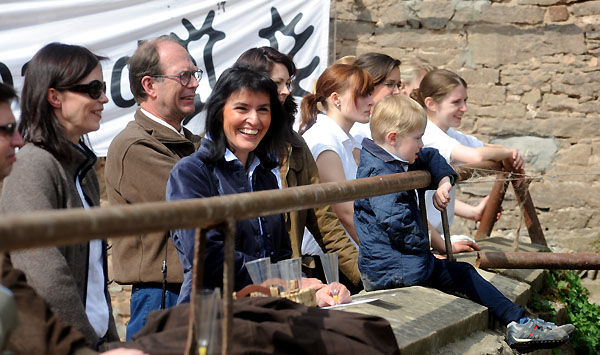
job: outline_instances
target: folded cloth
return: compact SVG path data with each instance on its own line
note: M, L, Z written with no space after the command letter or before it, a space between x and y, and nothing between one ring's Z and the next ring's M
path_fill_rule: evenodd
M325 354L359 353L372 354L400 354L398 346L389 322L379 317L343 311L327 310L301 305L282 298L255 297L235 300L233 307L233 330L231 354L256 353L297 354L302 353ZM133 342L121 343L110 343L108 348L125 347L140 349L151 354L182 354L185 350L189 310L189 304L183 304L170 309L151 312L143 329L133 337ZM215 352L220 353L220 345Z

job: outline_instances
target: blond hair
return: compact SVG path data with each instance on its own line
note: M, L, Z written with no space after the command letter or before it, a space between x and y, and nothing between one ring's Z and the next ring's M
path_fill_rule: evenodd
M424 130L427 122L427 117L423 108L414 100L404 95L391 95L382 99L374 106L370 122L370 126L372 137L375 143L381 144L385 142L385 137L387 133L394 131L399 135L405 135L417 129Z
M346 55L348 56L344 56L336 60L333 64L346 64L350 65L354 64L355 61L357 57L353 55Z
M426 74L436 69L436 67L432 65L424 59L411 58L401 63L400 67L401 77L404 82L408 84L412 83L416 79L422 74Z

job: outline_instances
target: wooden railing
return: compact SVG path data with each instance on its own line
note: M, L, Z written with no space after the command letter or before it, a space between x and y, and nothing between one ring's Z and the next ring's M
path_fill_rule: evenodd
M339 183L327 183L283 189L168 202L158 202L96 208L43 211L24 214L7 215L0 217L0 251L79 243L101 238L119 238L156 231L196 227L196 252L194 260L194 278L192 296L202 285L202 276L204 239L202 235L207 228L222 228L226 230L223 290L223 303L224 313L222 349L224 354L228 353L231 336L233 277L233 265L235 221L353 200L407 190L424 188L430 185L431 177L427 171L414 171L404 173L361 179ZM517 198L525 202L520 204L528 222L527 226L533 242L546 245L532 202L525 185L516 190ZM480 223L486 227L477 231L478 238L490 234L498 209L507 186L503 179L507 173L500 173L497 185L501 183L504 187L498 187L484 213L486 220ZM486 162L481 164L469 164L455 167L461 181L469 179L474 169L491 172L502 171L499 163ZM188 354L194 353L193 314L195 307L195 297L191 297ZM421 213L425 212L422 205Z

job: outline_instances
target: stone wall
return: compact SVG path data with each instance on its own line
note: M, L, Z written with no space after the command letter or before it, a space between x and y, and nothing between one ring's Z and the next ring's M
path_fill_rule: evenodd
M600 67L597 62L600 51L600 1L549 0L459 1L338 0L331 3L331 48L335 48L335 58L373 51L382 52L402 60L412 57L422 58L439 67L456 71L468 82L469 108L462 130L483 140L516 148L525 156L527 173L538 178L531 185L532 197L548 240L560 250L589 251L600 234L596 228L600 223L600 107L598 100L600 89ZM514 235L521 216L511 191L504 205L504 215L496 226L495 234ZM461 186L461 199L474 203L490 189L490 183L479 183ZM453 233L467 232L475 226L473 222L455 223Z

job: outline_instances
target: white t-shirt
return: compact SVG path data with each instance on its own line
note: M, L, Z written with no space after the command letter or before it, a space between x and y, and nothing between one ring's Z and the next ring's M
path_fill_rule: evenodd
M372 139L372 137L370 128L370 124L369 122L367 123L355 123L352 127L350 131L350 133L358 144L361 146L362 144L363 139L366 138Z
M451 128L446 133L432 122L428 120L422 140L425 147L430 147L438 149L439 153L446 159L447 163L451 163L451 153L454 148L459 145L469 146L475 148L484 146L483 142L473 136L462 133ZM443 237L443 231L440 211L435 208L433 204L433 195L436 191L430 190L425 193L426 200L427 218L429 222ZM446 209L448 216L449 227L451 227L453 222L456 193L456 187L453 187L450 192L451 201Z
M335 152L340 158L343 167L346 180L355 180L358 166L352 153L354 148L360 148L360 146L351 135L347 134L337 123L327 116L323 114L319 114L315 124L303 134L303 138L310 149L315 161L321 153L328 150ZM324 253L310 232L305 228L302 245L302 255L319 255ZM358 249L358 246L349 235L348 237Z
M109 317L109 310L105 295L105 286L102 247L102 240L93 240L89 242L89 261L87 285L86 296L85 311L89 321L98 337L101 338L105 335L108 329ZM76 187L85 210L91 207L85 198L78 175L76 182Z

